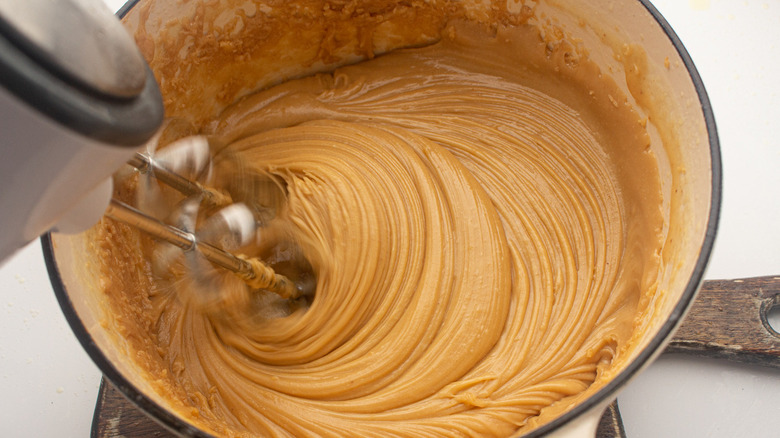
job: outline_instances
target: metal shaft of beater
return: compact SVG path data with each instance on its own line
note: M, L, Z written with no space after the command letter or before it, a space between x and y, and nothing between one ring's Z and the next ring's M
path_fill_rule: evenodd
M197 250L208 260L216 265L231 271L244 280L251 287L257 289L264 289L278 294L283 298L296 298L300 295L300 291L287 277L277 274L273 270L260 260L255 258L249 259L237 256L204 242L198 242L194 234L166 224L120 201L112 199L104 215L146 232L155 238L172 244L186 251Z
M223 207L233 202L230 196L212 189L207 188L196 182L188 179L170 170L156 162L149 156L141 153L137 153L127 162L132 166L142 173L148 173L155 178L185 195L190 196L203 195L205 201L212 206Z

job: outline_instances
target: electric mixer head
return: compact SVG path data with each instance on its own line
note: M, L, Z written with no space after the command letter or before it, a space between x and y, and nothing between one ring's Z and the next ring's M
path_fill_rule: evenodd
M283 194L266 178L254 178L238 160L222 160L220 177L215 180L208 141L203 137L187 137L153 155L136 155L138 148L156 144L164 113L162 99L154 77L129 34L101 0L29 0L24 2L0 0L0 128L4 160L0 161L1 261L45 231L80 232L95 224L104 212L155 235L159 239L174 242L179 248L162 247L155 264L160 268L183 257L186 272L200 285L208 284L207 278L214 265L235 272L254 289L272 290L285 298L311 294L311 280L294 282L259 260L231 253L251 245L257 246L257 228L273 219ZM136 209L114 199L111 175L128 162L146 174L140 181ZM158 188L157 178L183 194L176 198ZM220 183L217 189L203 185L198 181Z
M100 0L30 0L24 1L0 0L0 128L3 157L0 163L0 207L3 225L0 229L0 261L48 230L77 232L88 228L101 217L111 195L110 176L156 133L163 119L162 99L154 77L127 31Z

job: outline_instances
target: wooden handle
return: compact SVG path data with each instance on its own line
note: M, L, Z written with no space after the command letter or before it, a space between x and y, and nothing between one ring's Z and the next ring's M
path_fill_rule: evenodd
M91 438L176 438L177 435L157 423L147 414L126 398L117 388L104 377L101 381L91 429Z
M780 368L780 335L771 328L767 319L768 312L774 307L780 305L780 277L775 276L742 279L705 281L688 314L665 352L675 353L679 352L708 357L727 359L745 363Z

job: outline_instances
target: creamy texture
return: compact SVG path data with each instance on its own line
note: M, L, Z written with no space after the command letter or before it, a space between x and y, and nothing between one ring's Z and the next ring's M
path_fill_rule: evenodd
M134 233L107 221L102 228L107 260L126 269L107 269L106 291L116 298L124 333L137 341L138 357L181 413L203 428L223 435L298 436L508 436L542 423L598 388L610 376L628 345L635 320L643 314L642 296L653 293L661 241L660 186L643 121L624 103L615 87L585 60L549 51L531 28L499 29L494 35L461 23L447 29L442 42L423 48L402 50L332 72L287 82L238 101L201 130L212 137L218 153L234 155L280 182L287 194L276 220L310 263L318 281L312 303L277 303L225 277L224 292L235 298L208 306L188 297L186 281L149 275L143 260L129 256L140 246ZM142 239L141 245L148 257L154 244Z

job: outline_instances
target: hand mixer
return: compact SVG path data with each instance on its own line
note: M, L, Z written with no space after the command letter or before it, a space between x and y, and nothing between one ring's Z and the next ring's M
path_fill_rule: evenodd
M235 273L254 288L270 290L284 297L297 297L306 291L258 260L235 255L213 245L199 241L193 233L166 224L124 203L111 199L113 173L127 162L141 171L149 172L162 182L188 195L197 194L207 202L223 206L231 203L230 197L205 187L155 163L150 157L135 152L155 135L163 120L162 98L154 77L132 39L101 0L0 0L0 139L3 157L0 161L0 261L46 231L79 232L94 224L103 214L133 226L186 251L197 250L212 263Z

